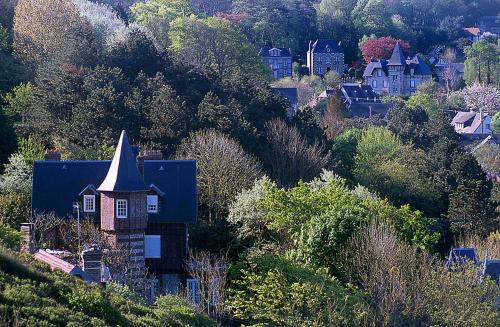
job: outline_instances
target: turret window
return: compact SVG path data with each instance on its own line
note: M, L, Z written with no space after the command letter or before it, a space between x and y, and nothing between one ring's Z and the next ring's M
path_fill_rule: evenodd
M148 195L147 198L147 212L150 213L158 213L158 196L156 195Z
M117 199L116 202L116 217L119 218L127 218L128 216L128 203L126 199Z
M83 207L83 211L88 213L95 212L95 195L84 195Z

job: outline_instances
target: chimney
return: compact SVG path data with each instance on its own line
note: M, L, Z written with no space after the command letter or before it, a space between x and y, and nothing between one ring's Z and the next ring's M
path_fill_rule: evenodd
M91 247L83 250L81 255L82 259L82 263L83 269L86 273L93 277L93 278L97 283L101 283L101 267L102 251L98 246L94 245Z
M149 160L162 160L163 156L160 150L144 149L139 152L139 153L137 157L137 162L139 170L142 175L144 175L144 161Z
M45 161L59 161L61 160L61 156L60 152L57 149L53 148L51 149L47 149L44 156Z
M34 224L32 223L22 223L20 229L21 234L20 247L21 252L30 253L32 253L34 249L33 248Z

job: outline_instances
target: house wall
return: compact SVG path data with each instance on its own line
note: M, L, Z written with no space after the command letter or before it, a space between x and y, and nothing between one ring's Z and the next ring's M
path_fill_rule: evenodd
M344 53L335 53L312 53L308 64L312 75L324 76L328 70L333 70L340 74L344 72L345 65L344 64Z
M418 86L421 84L432 80L432 75L413 75L413 76L405 74L398 70L394 70L390 72L390 76L386 76L384 72L382 72L382 76L377 76L377 71L382 69L376 69L372 72L373 76L365 76L365 84L372 86L373 90L378 94L403 95L408 96L416 93ZM392 78L393 74L398 76L397 82L393 82ZM397 87L398 92L393 92L393 87ZM413 88L411 85L412 79L415 83ZM384 80L386 83L386 87L384 87ZM376 87L375 85L374 81L376 81Z
M146 235L159 235L161 238L161 258L146 258L146 264L149 271L158 275L177 273L182 273L184 270L184 265L187 258L188 251L187 242L187 228L186 224L178 223L149 223L146 231Z
M491 126L491 120L492 120L490 116L487 116L483 118L482 127L482 129L480 125L474 132L473 135L479 135L490 134L492 133Z
M112 192L102 192L100 197L101 209L101 229L105 231L144 230L147 226L148 215L147 212L147 193L145 192L124 193ZM116 199L124 199L128 200L128 218L116 218L115 210L116 210Z
M270 70L271 77L274 79L280 79L286 77L292 77L292 57L274 57L270 56L268 57L261 57L264 63Z

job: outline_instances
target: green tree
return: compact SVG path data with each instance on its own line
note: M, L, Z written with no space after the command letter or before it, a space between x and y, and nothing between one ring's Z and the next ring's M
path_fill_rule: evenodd
M168 38L168 34L170 27L170 23L179 17L184 18L188 17L195 12L193 12L191 1L187 0L149 0L142 2L137 2L130 7L133 21L151 30L157 41L164 50L171 44Z
M55 59L59 61L79 64L88 63L94 52L92 44L92 32L91 27L84 18L80 16L76 6L71 0L19 0L15 10L14 23L14 52L27 62L37 64L48 59Z
M315 269L296 264L282 257L265 255L252 258L246 263L235 281L237 288L230 292L229 307L232 314L236 317L252 325L277 325L281 326L314 325L354 325L361 324L368 316L367 307L362 294L354 287L344 286L336 279L327 274L324 269Z
M494 132L499 133L500 133L500 111L495 113L492 119L492 123L491 125Z
M311 1L307 0L256 0L252 1L240 0L236 0L232 2L232 12L241 15L241 25L245 33L254 44L263 45L269 42L276 46L285 47L290 47L294 53L301 53L311 39L315 38L316 12Z
M178 61L187 65L194 67L203 71L214 72L222 79L226 79L230 75L234 74L240 71L251 76L262 78L267 75L264 65L258 56L256 51L249 43L247 39L233 23L226 19L214 17L210 17L205 19L200 19L193 17L187 18L178 18L171 23L169 34L172 43L169 49Z
M500 82L499 75L500 77L500 66L498 46L489 43L484 40L482 40L472 44L464 49L466 57L465 64L464 78L467 84L471 84L477 81L481 83L498 85Z

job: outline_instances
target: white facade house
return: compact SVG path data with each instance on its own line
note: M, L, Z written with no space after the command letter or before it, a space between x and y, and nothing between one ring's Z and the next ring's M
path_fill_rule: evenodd
M454 126L456 132L464 136L475 137L479 137L492 134L491 123L491 116L487 113L479 113L470 111L468 112L458 112L455 116L452 121L452 125Z

